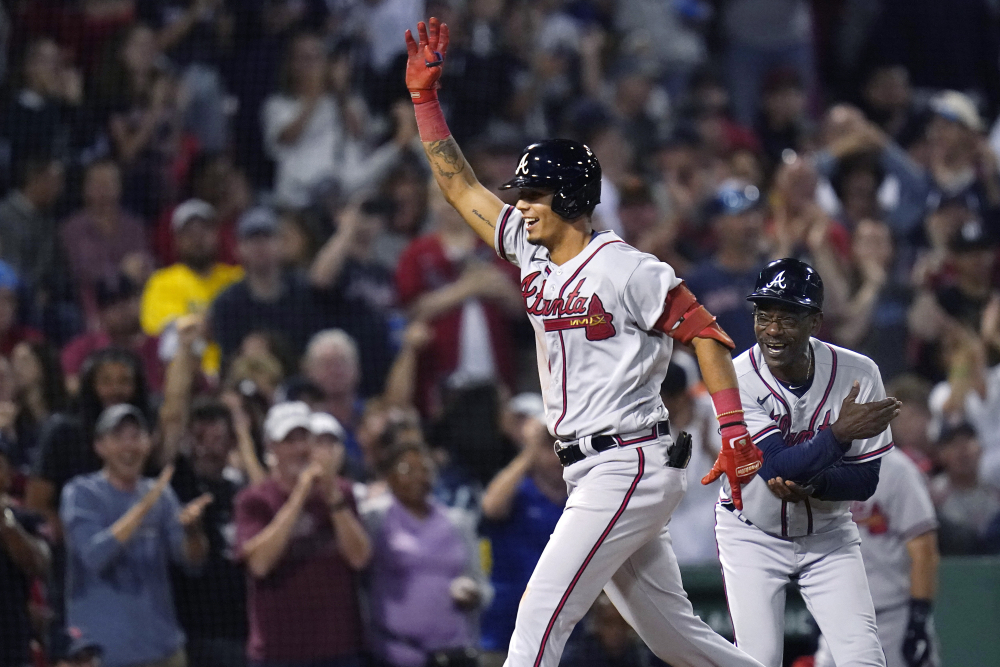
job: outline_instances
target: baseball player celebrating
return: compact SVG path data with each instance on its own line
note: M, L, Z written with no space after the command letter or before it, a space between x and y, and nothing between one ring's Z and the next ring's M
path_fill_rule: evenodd
M862 535L861 549L875 610L878 635L885 654L887 667L933 667L939 664L930 610L936 587L938 555L935 510L924 478L918 467L901 451L893 449L882 460L879 482L875 493L869 500L852 502L851 511ZM816 654L815 667L836 667L825 638Z
M684 591L665 525L684 494L689 450L671 443L666 410L657 392L667 369L674 339L693 345L722 425L722 448L715 470L728 476L737 504L739 490L761 466L759 453L749 440L730 352L733 343L666 264L627 245L612 232L594 233L590 216L600 197L601 166L589 148L573 141L551 140L528 146L506 188L519 188L518 205L508 207L479 183L448 130L435 94L448 43L447 26L433 19L418 26L419 44L407 30L408 65L406 75L425 152L444 195L470 225L503 258L520 267L522 292L535 333L548 428L554 435L570 493L566 507L530 579L519 608L507 660L510 667L556 667L571 630L603 589L655 654L676 667L759 665L696 618Z
M820 341L814 337L822 325L823 284L818 274L803 261L782 258L764 267L748 300L754 302L754 326L757 344L735 359L745 419L753 441L763 452L764 462L758 476L742 489L743 509L736 507L725 483L716 510L716 532L737 645L769 667L782 666L785 588L794 581L826 640L838 667L886 666L876 630L875 615L860 550L858 526L851 520L850 501L867 499L876 491L881 458L893 448L888 423L899 413L900 402L886 397L877 365L865 356Z

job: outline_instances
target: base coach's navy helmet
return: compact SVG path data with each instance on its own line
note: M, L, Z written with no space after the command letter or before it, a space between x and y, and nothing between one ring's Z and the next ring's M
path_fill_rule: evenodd
M595 155L586 145L575 141L563 139L553 139L532 144L526 147L516 168L514 178L501 185L499 189L520 188L535 188L553 191L552 211L564 218L573 219L591 212L600 201L601 181L601 167Z
M820 276L810 265L793 258L782 258L769 263L760 273L757 279L754 292L747 296L747 300L755 303L760 302L775 301L807 309L814 312L822 311L824 288Z

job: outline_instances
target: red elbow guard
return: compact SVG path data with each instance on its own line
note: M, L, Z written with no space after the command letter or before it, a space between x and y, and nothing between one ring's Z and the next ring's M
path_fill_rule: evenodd
M734 342L718 325L714 316L705 309L685 284L681 284L669 291L663 314L653 327L680 342L688 345L696 337L711 338L731 349L735 348Z

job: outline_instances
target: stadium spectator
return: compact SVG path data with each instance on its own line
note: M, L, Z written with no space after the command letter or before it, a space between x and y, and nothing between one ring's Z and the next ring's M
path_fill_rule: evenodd
M718 564L718 551L715 540L715 520L711 510L719 498L719 484L702 485L696 481L711 468L721 446L717 423L710 399L705 393L696 393L684 369L676 364L671 364L660 389L660 395L669 414L671 435L676 443L682 432L687 432L692 437L692 454L688 467L688 491L670 518L669 529L674 538L673 547L678 563L683 565Z
M379 199L371 198L359 204L350 204L338 214L336 232L330 237L317 254L310 268L310 279L315 286L321 289L333 289L345 299L360 301L369 309L383 318L393 317L396 300L394 276L375 256L378 241L384 230L392 208Z
M353 127L363 126L365 110L358 107L357 100L340 98L330 88L330 65L322 39L316 35L300 34L291 41L285 65L284 91L268 98L262 109L263 132L268 153L277 164L274 188L277 201L286 206L302 208L317 200L322 188L336 184L345 195L380 179L391 169L399 157L400 149L410 143L416 135L411 112L406 118L398 111L398 129L393 141L373 151Z
M982 540L990 523L1000 511L1000 497L997 490L984 484L979 472L979 467L982 449L974 428L965 422L945 429L936 445L937 458L944 470L930 481L930 489L940 524L940 541L942 554L978 553L982 548Z
M303 403L280 403L271 408L265 426L268 450L274 459L270 477L238 494L236 501L237 551L248 571L249 636L247 651L250 661L257 665L324 665L354 667L361 663L362 631L358 597L354 585L354 573L367 566L371 553L371 544L357 516L350 485L338 476L343 450L314 443L311 431L311 410Z
M769 73L779 68L786 68L797 73L800 78L799 87L806 98L813 94L813 47L810 33L812 20L809 3L804 0L736 0L725 5L721 18L726 38L726 65L729 88L736 120L744 126L752 126L760 107L761 90Z
M187 172L186 195L207 202L215 209L219 232L219 242L216 260L225 264L238 264L236 228L240 216L252 204L252 193L244 173L233 165L232 159L225 153L201 151L192 160ZM152 240L154 252L161 265L170 265L178 260L172 223L175 206L163 212L157 221Z
M358 346L353 338L341 329L319 331L310 339L302 361L302 374L321 394L310 402L313 410L333 415L345 430L344 444L347 456L357 461L361 459L361 450L354 433L364 407L363 402L358 394L362 371L360 363Z
M91 354L83 364L79 393L73 410L54 414L44 425L40 436L38 464L29 480L26 495L26 505L45 516L55 542L61 542L61 525L58 518L58 500L65 484L73 477L94 472L101 468L101 460L93 447L95 424L103 410L115 404L129 403L145 415L149 410L148 396L141 360L132 352L115 348L108 348Z
M974 210L983 212L1000 207L1000 176L997 165L997 158L989 148L984 132L985 125L974 102L965 94L955 91L944 91L934 96L929 103L933 115L926 129L929 173L934 187L942 197L966 196L975 202Z
M889 381L907 369L906 349L908 340L906 321L913 290L896 277L894 247L891 231L887 225L877 220L864 219L857 222L852 240L852 263L848 277L849 294L845 309L832 334L833 340L843 346L861 352L876 362L885 381Z
M33 309L46 299L42 295L63 296L60 273L63 269L55 222L52 213L63 192L64 182L64 164L59 160L48 157L30 157L22 162L16 186L0 203L0 256L27 285L26 293L33 296L27 305Z
M228 134L223 85L217 66L226 49L226 31L224 26L233 20L224 0L192 2L173 0L162 2L155 0L138 0L135 4L135 13L138 19L154 29L160 47L180 71L180 81L190 99L186 109L184 128L196 137L200 146L206 150L217 151L225 148Z
M80 628L104 648L103 663L111 667L125 667L139 664L160 667L183 667L186 663L183 632L176 619L170 588L168 564L172 562L196 569L205 561L209 545L201 524L202 513L213 497L207 493L182 506L169 484L175 468L167 466L156 480L141 475L152 445L146 418L134 405L120 404L107 408L96 422L94 447L104 464L100 472L75 477L64 489L59 513L65 526L68 561L66 580L67 616L70 626Z
M67 388L71 394L77 394L79 387L81 369L86 358L93 352L110 347L131 350L141 359L149 390L155 394L161 392L163 381L163 365L159 356L159 339L155 336L150 336L142 331L140 319L140 293L134 282L123 273L100 279L95 286L94 297L99 326L96 330L85 332L62 347L61 362Z
M6 444L16 466L25 470L33 469L38 464L41 431L44 424L53 413L63 411L67 406L68 401L57 354L53 347L45 343L31 343L24 341L14 347L11 357L14 385L13 401L0 403L0 437Z
M505 262L501 264L493 250L481 243L455 210L435 191L431 196L433 215L438 226L436 230L412 241L400 258L396 274L396 283L401 305L408 309L411 318L424 320L430 323L435 337L421 357L417 382L418 407L425 416L441 411L443 390L499 381L511 384L511 345L508 318L524 309L523 301Z
M47 577L50 561L49 551L39 532L42 521L41 517L17 506L9 494L12 489L14 468L5 444L0 443L0 585L5 593L0 597L0 659L1 667L24 667L31 664L31 643L34 633L29 612L30 590L34 579Z
M756 344L751 317L752 306L745 297L752 292L766 248L762 247L763 214L760 209L761 195L757 187L740 181L726 180L717 190L710 204L711 230L716 241L716 249L713 256L696 265L684 278L691 290L698 295L700 302L715 315L719 323L732 338L736 346L734 353L739 353Z
M155 272L146 284L142 297L141 320L143 329L149 336L160 335L178 318L184 315L205 313L214 298L223 290L243 277L243 268L217 262L218 232L215 208L201 200L191 199L175 209L171 223L178 255L178 262ZM219 369L219 349L212 343L205 351L203 367L207 372L216 373ZM173 338L175 334L171 332L168 337Z
M895 446L909 456L925 475L931 475L935 465L932 440L930 436L931 418L929 399L931 392L931 383L911 372L897 376L885 386L887 394L897 397L902 403L899 418L893 423L893 437Z
M371 606L371 634L374 653L380 661L393 667L423 667L439 653L461 656L461 650L474 648L477 631L477 611L489 603L492 591L480 568L474 520L461 510L445 508L430 497L434 473L430 455L419 442L399 443L386 454L383 469L391 492L382 503L370 503L363 517L372 541L369 598Z
M0 354L9 356L16 345L24 341L35 342L41 341L43 337L41 333L33 328L25 325L20 321L19 313L23 311L19 296L24 292L22 284L14 269L6 262L0 261Z
M631 627L603 592L601 592L585 619L583 636L572 638L567 644L563 660L568 667L645 667L651 664L656 664L655 658L637 637Z
M59 44L47 37L43 37L29 43L25 49L21 83L21 87L7 105L4 116L3 136L10 149L4 169L8 184L30 158L45 155L68 159L74 144L74 128L83 98L83 83L79 72L65 66Z
M489 541L492 567L490 579L496 596L483 614L481 646L487 653L483 658L490 664L503 664L513 631L518 605L529 578L563 510L567 495L566 486L562 476L562 466L554 452L553 439L545 427L541 396L521 395L511 401L510 411L518 416L517 440L522 448L519 454L490 481L482 496L483 534ZM538 400L530 402L528 396Z
M124 205L148 221L155 220L164 206L168 205L176 196L178 184L172 169L183 157L182 152L193 150L182 145L182 113L177 80L167 70L154 31L143 23L133 23L123 34L117 49L112 51L109 61L99 69L100 76L97 83L97 102L108 115L108 130L115 157L123 169Z
M919 164L874 123L866 120L859 110L848 105L835 105L827 114L823 125L824 145L816 154L817 169L830 183L838 201L833 205L841 222L851 229L861 220L867 218L884 219L890 226L894 234L902 240L920 227L927 207L930 184L926 169Z
M83 194L84 208L63 222L59 231L63 251L68 261L69 271L82 304L88 331L99 327L99 309L95 292L100 281L122 273L139 285L143 285L154 267L142 222L121 208L122 187L120 169L113 160L100 160L88 166L84 175Z
M285 270L282 265L278 219L272 211L263 207L249 209L242 217L237 227L238 247L244 278L225 289L213 302L211 308L211 322L213 337L219 343L224 358L229 359L236 353L246 336L254 332L267 332L281 339L296 359L302 354L310 337L319 329L318 306L311 285L299 273Z
M240 486L232 480L234 470L228 469L230 455L236 450L237 437L231 412L222 402L201 399L190 406L182 449L176 459L176 471L170 483L182 503L191 501L207 492L214 499L204 510L203 520L208 540L208 555L203 568L193 575L177 567L172 572L173 590L178 619L187 637L187 654L191 665L212 665L218 667L243 667L246 663L247 615L246 600L246 574L236 557L234 502Z
M807 94L802 75L793 68L781 67L771 71L764 77L761 88L762 98L761 112L754 127L764 153L772 165L780 164L785 158L789 150L792 154L802 151L812 132L813 128L806 115Z

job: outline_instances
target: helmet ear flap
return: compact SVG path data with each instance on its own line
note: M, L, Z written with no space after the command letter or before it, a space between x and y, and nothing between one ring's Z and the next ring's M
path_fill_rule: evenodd
M594 208L600 201L600 190L601 183L599 179L589 181L578 188L569 192L562 190L558 191L554 194L551 208L555 213L568 220L573 220L585 214L593 212Z

